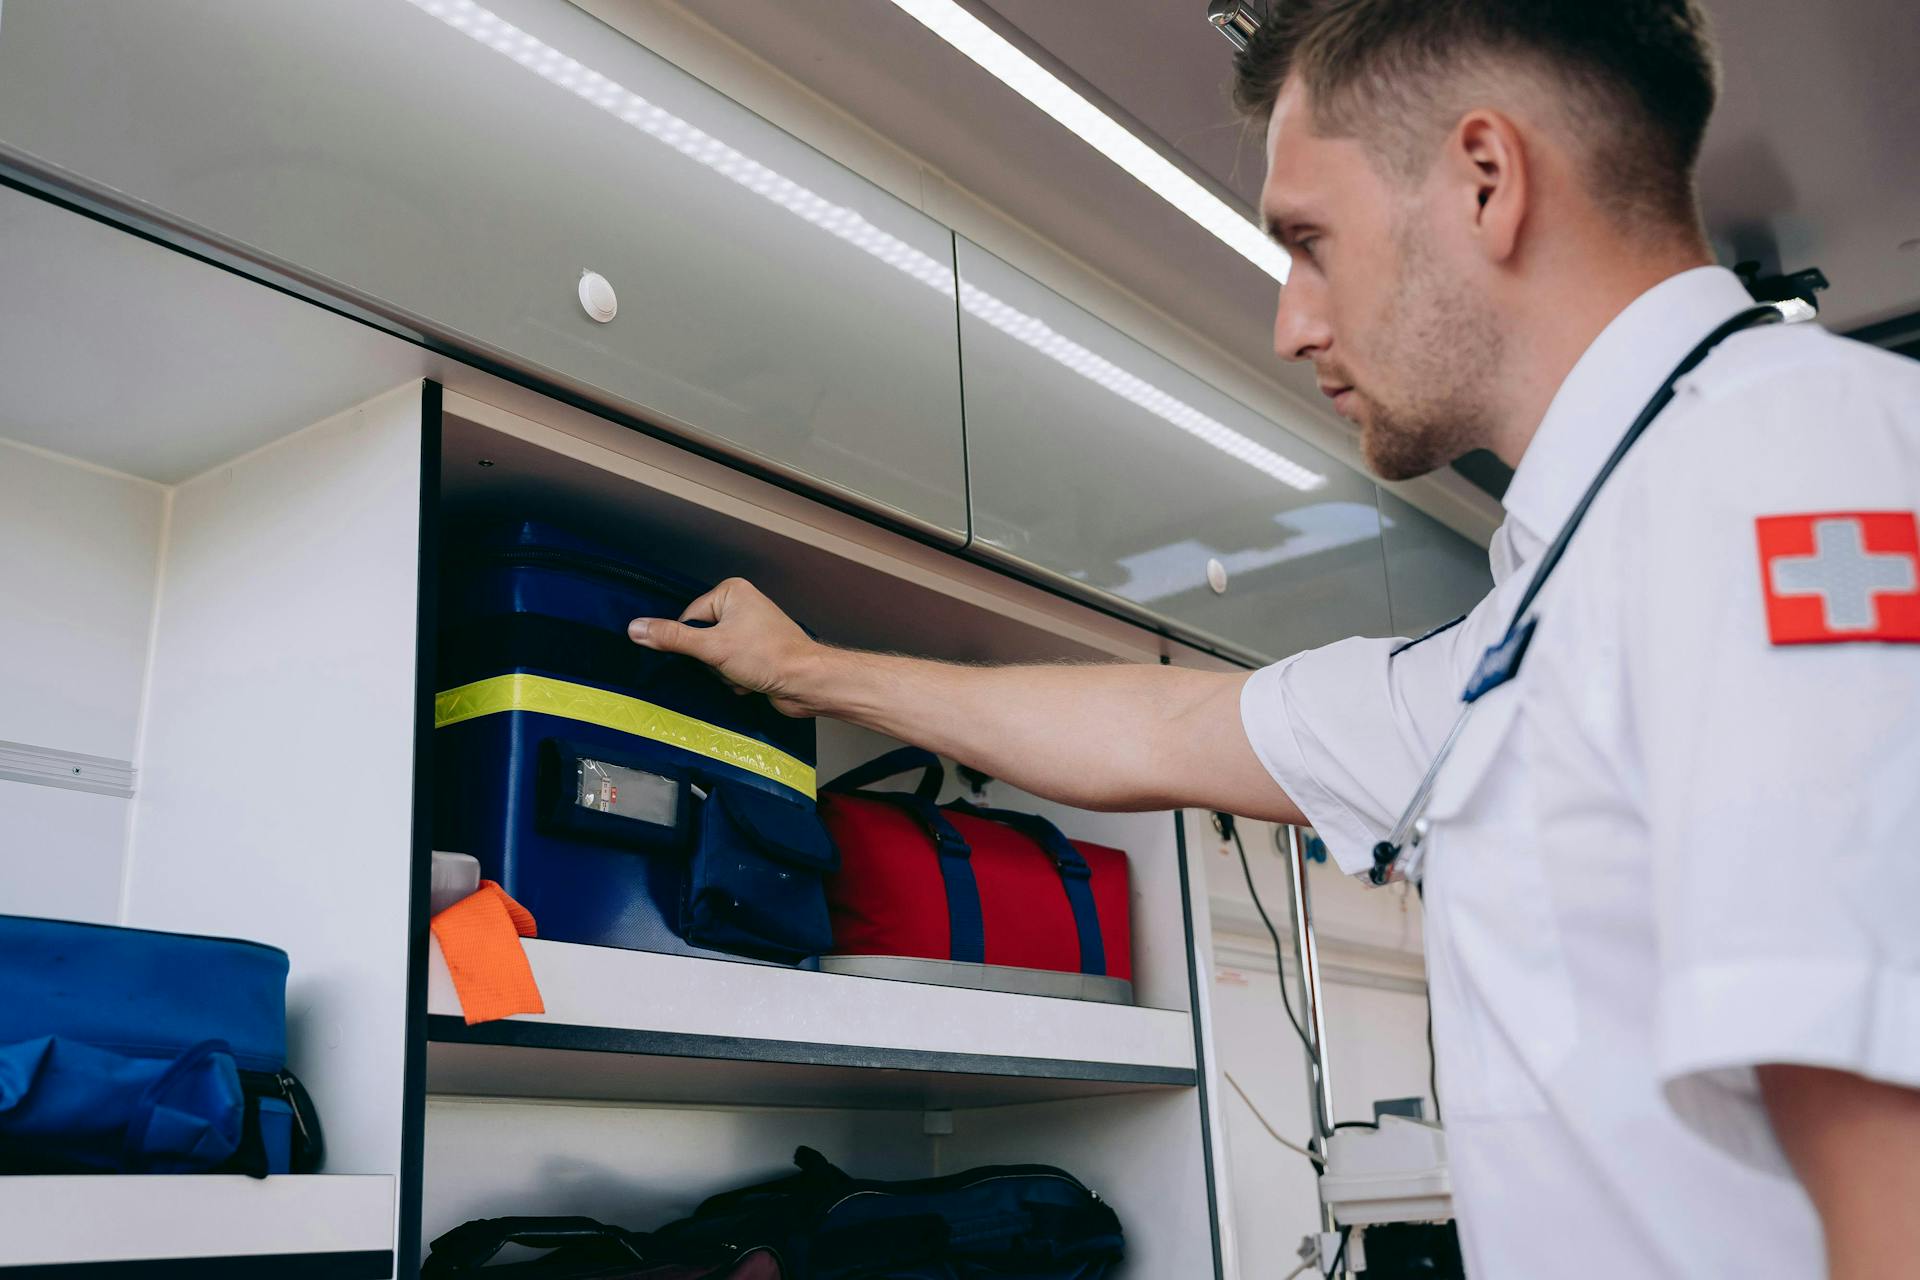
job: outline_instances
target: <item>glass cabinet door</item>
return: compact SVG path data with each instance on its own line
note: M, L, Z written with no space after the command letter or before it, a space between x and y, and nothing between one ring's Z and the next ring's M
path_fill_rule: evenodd
M1275 657L1347 636L1390 632L1378 510L1371 482L964 239L956 249L961 281L961 331L975 545L1122 600L1191 634L1213 638L1249 656Z
M1470 611L1493 588L1487 550L1382 489L1380 499L1392 617L1395 633L1415 638Z

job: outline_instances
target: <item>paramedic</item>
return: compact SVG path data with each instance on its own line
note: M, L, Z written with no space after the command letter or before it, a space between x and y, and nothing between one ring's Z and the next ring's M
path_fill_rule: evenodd
M1437 785L1423 867L1430 981L1463 1247L1475 1277L1888 1276L1920 1272L1920 643L1920 427L1920 367L1804 324L1736 333L1693 373L1601 493L1535 609L1540 627L1517 677L1483 699ZM747 583L727 581L688 610L710 628L636 619L638 644L690 654L793 714L836 716L939 751L1034 792L1091 809L1206 807L1315 827L1346 869L1362 872L1453 721L1467 678L1617 438L1687 350L1750 302L1734 275L1711 264L1692 176L1717 84L1703 19L1690 0L1289 0L1240 56L1237 96L1267 126L1263 219L1293 259L1273 333L1281 357L1308 361L1382 477L1408 479L1485 446L1516 468L1490 556L1497 586L1461 623L1416 643L1354 638L1238 676L1151 666L960 666L815 644Z

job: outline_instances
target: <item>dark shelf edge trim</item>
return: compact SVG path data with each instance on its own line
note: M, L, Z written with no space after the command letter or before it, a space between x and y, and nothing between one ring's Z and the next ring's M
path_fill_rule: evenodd
M92 1277L126 1277L148 1280L252 1280L269 1275L276 1280L386 1280L394 1274L395 1254L386 1250L192 1257L0 1266L0 1275L10 1280L88 1280Z
M1197 1085L1197 1072L1191 1068L833 1044L561 1024L503 1021L469 1026L453 1015L429 1015L428 1039L440 1043L565 1050L649 1056L918 1071L981 1076L1050 1079L1182 1087Z

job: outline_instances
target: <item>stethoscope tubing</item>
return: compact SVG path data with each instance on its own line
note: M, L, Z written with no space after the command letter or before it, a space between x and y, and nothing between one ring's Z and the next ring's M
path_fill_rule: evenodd
M1674 398L1678 382L1697 367L1725 339L1750 327L1783 321L1783 313L1773 304L1761 304L1744 310L1720 324L1697 343L1671 371L1622 436L1543 555L1499 642L1489 648L1489 655L1509 644L1528 620L1528 612L1562 558L1593 503L1627 453ZM1459 714L1414 793L1386 838L1375 845L1369 877L1374 884L1386 884L1411 847L1417 851L1422 839L1422 820L1443 767L1459 740L1480 695L1488 689L1477 685L1464 694ZM1501 682L1517 674L1520 659L1516 656ZM1410 876L1419 865L1416 856L1404 869Z

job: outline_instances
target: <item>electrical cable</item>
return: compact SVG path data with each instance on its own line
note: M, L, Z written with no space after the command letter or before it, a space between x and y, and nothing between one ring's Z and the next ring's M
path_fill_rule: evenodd
M1435 1124L1440 1126L1444 1123L1437 1083L1437 1056L1434 1044L1431 975L1426 986L1426 1041L1429 1053L1429 1078L1430 1096L1433 1102ZM1424 909L1424 885L1420 884L1415 887Z
M1429 1076L1430 1096L1433 1100L1435 1124L1443 1124L1443 1118L1437 1085L1437 1063L1433 1035L1433 1019L1431 997L1429 993L1427 1004L1426 1031L1426 1039L1429 1052Z
M1278 1132L1231 1073L1223 1072L1224 1077L1272 1138L1288 1149L1306 1157L1319 1171L1324 1169L1320 1155L1307 1147L1290 1140Z
M1340 1269L1345 1256L1352 1228L1350 1225L1342 1227L1340 1242L1326 1275L1330 1277L1336 1274Z
M1215 813L1215 821L1222 834L1231 838L1236 848L1244 879L1254 906L1274 945L1276 971L1282 999L1289 1023L1310 1056L1316 1057L1311 1041L1294 1012L1289 993L1283 962L1284 951L1277 931L1265 909L1251 874L1249 861L1233 816L1223 813Z

